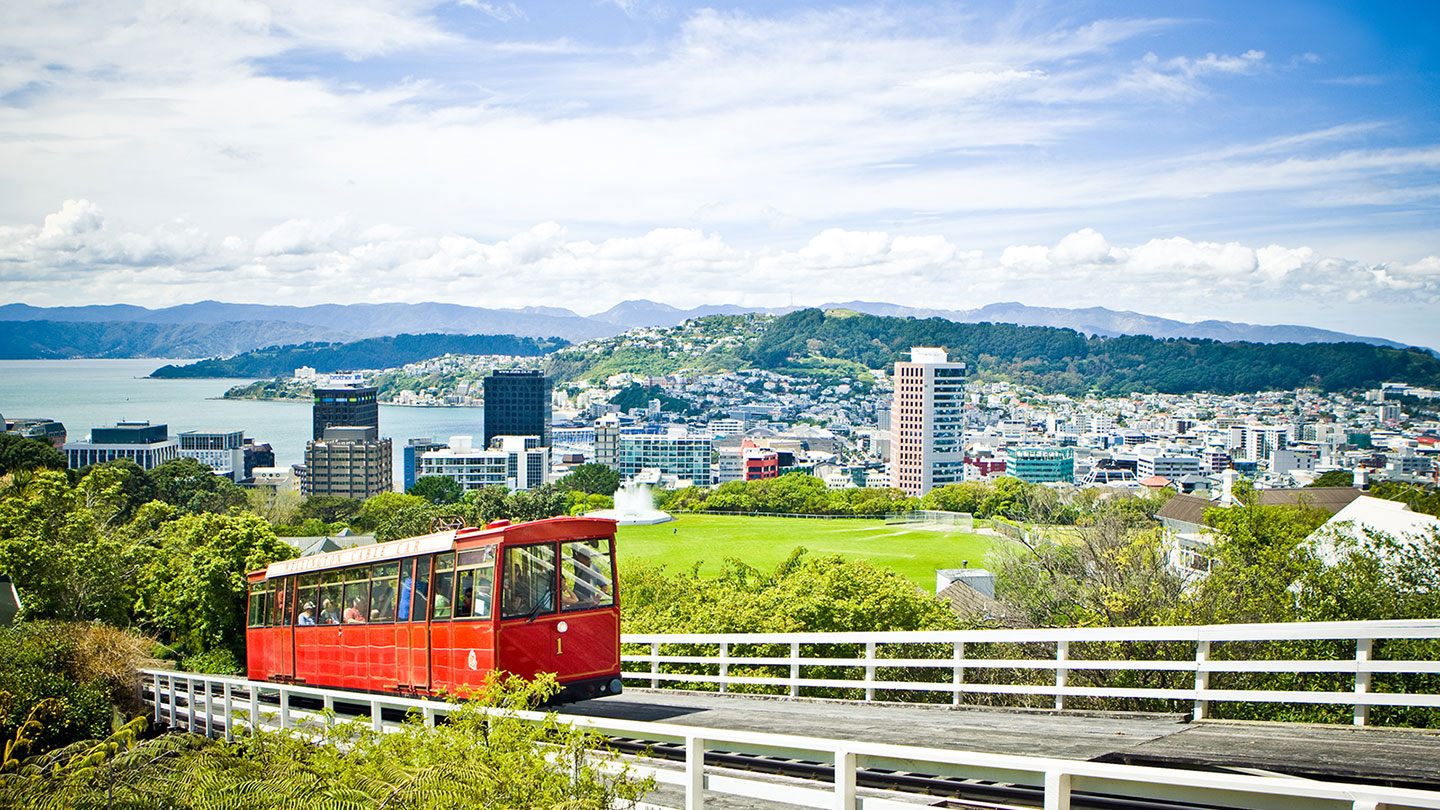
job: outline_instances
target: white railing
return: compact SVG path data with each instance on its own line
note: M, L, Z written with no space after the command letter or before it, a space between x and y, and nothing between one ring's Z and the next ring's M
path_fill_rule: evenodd
M1153 627L914 632L691 634L624 634L621 644L648 647L647 652L622 654L626 683L657 688L678 684L713 684L723 693L737 686L782 687L792 696L802 696L802 690L843 689L872 702L880 689L888 696L948 693L954 706L980 695L1053 696L1055 710L1066 710L1069 698L1154 699L1188 703L1196 720L1207 718L1213 702L1335 704L1353 707L1354 725L1367 725L1371 706L1440 708L1440 693L1371 691L1373 674L1440 674L1440 660L1376 660L1373 656L1377 639L1440 639L1440 619L1425 620ZM1354 657L1320 660L1254 660L1215 656L1216 646L1234 642L1285 642L1343 640ZM1243 689L1212 688L1213 673L1334 673L1350 677L1349 690ZM1174 673L1185 686L1088 686L1071 682L1071 673L1102 670ZM967 656L967 645L998 644L1049 645L1054 655L1043 658L996 658ZM1188 653L1170 660L1136 660L1123 645L1150 642L1183 642ZM1072 646L1088 642L1119 643L1121 655L1106 658L1078 657ZM919 658L885 657L897 645L938 645L940 655ZM788 651L782 655L738 655L737 645L781 646ZM855 677L805 677L805 668L846 667ZM974 673L987 670L1021 671L1015 682L998 683ZM817 655L816 648L853 644L857 656ZM788 674L731 674L736 667L788 668ZM879 679L877 670L915 672L916 679ZM666 653L664 646L686 645L686 654ZM683 672L675 669L704 669L708 672Z
M703 810L707 793L760 799L797 806L841 810L915 810L918 801L900 794L857 789L857 773L871 769L983 781L1031 788L1046 810L1068 810L1073 795L1082 793L1265 810L1440 808L1440 792L1260 776L1217 773L893 745L588 717L569 717L566 721L606 736L621 737L648 745L683 746L683 767L639 758L633 765L637 775L654 775L658 784L682 788L685 810ZM337 702L359 706L362 718L378 731L394 731L398 725L382 719L384 708L419 713L427 725L459 706L452 703L257 682L214 676L149 670L143 674L157 722L210 735L223 733L229 739L252 728L304 730L337 721L332 713L294 707L293 700L301 696L332 710ZM829 781L776 780L765 775L729 770L705 763L706 752L721 752L833 764L835 776ZM541 713L519 712L517 716L537 721L546 719Z

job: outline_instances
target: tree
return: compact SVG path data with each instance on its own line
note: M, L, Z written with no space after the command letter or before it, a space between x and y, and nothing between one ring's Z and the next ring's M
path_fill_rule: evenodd
M124 590L132 575L129 564L132 557L126 536L113 527L114 503L95 496L96 511L86 506L86 496L70 486L68 476L63 471L42 470L29 477L18 491L0 500L0 572L12 576L24 607L22 618L73 621L101 620L123 625L127 618L128 598Z
M65 455L44 440L0 431L0 475L20 470L34 470L41 469L64 470L68 467Z
M613 495L620 485L620 474L606 465L598 463L586 463L573 468L570 473L556 482L555 486L562 491L576 491L590 494Z
M1353 472L1349 470L1331 470L1319 475L1308 487L1348 487L1353 486Z
M154 484L158 498L188 513L215 512L224 513L233 508L243 508L247 502L245 491L227 477L215 475L212 468L192 458L185 457L172 460L156 466L147 475Z
M1072 532L1043 534L1023 541L1024 550L999 551L992 564L996 570L998 598L1024 612L1034 624L1045 626L1121 626L1163 623L1183 590L1183 582L1170 568L1161 532L1127 509L1104 509Z
M277 538L263 519L250 514L231 516L208 513L182 516L164 525L156 535L146 538L146 562L136 578L135 618L142 628L194 655L216 649L229 649L242 661L246 621L246 573L295 555L295 549Z
M453 504L459 501L464 492L460 483L451 477L445 476L431 475L421 477L406 491L407 495L418 496L433 504Z
M429 503L426 499L415 494L391 492L384 492L366 499L362 505L359 513L353 521L353 526L360 531L372 531L390 515L405 508Z
M314 518L328 524L346 522L356 517L363 506L359 500L327 495L313 495L306 498L301 504L298 510L298 516L303 519Z

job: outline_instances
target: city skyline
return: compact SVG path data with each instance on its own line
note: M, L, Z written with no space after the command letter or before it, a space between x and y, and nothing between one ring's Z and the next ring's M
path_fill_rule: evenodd
M1152 9L1121 4L734 4L713 8L677 3L372 2L281 7L227 1L202 9L103 3L71 10L17 3L0 14L0 300L45 306L118 302L161 306L205 299L298 304L437 300L486 306L560 305L589 315L625 299L648 298L679 306L727 303L770 306L856 299L962 309L1010 299L1036 306L1103 306L1180 319L1302 324L1437 346L1433 309L1440 300L1440 161L1435 8L1421 4L1374 9L1335 3L1188 3L1183 17L1136 15Z

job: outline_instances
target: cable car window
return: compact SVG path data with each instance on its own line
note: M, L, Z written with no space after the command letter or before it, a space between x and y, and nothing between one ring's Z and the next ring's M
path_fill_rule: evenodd
M293 601L293 578L279 578L274 581L274 589L272 593L272 603L270 613L270 626L282 627L289 626L291 619L289 614L291 601Z
M561 584L560 603L563 611L580 610L611 606L615 603L614 593L611 538L592 538L561 543Z
M367 623L369 612L369 566L360 567L344 570L344 606L342 614L342 623L347 624Z
M408 612L410 620L414 622L424 622L428 614L429 571L431 558L427 557L415 560L415 570L413 580L408 588L402 582L401 613Z
M299 587L297 593L297 600L298 610L295 622L297 626L313 626L319 623L318 615L319 611L317 599L319 578L319 574L306 574L299 577Z
M322 574L321 578L318 623L322 625L340 625L343 610L342 581L342 573L333 571Z
M277 578L268 582L266 625L272 627L280 626L280 600L282 580Z
M399 564L394 562L373 565L372 573L370 622L375 623L389 623L394 622L396 589Z
M267 583L263 582L252 583L249 587L249 598L248 621L247 626L252 628L266 626L266 607Z
M448 553L439 555L435 559L435 598L432 618L436 620L447 620L451 618L454 580L455 555Z
M505 549L502 618L518 618L531 617L554 612L554 592L556 579L555 558L555 547L551 544L509 547Z
M457 563L456 607L455 618L490 619L494 587L495 547L491 546L459 553Z

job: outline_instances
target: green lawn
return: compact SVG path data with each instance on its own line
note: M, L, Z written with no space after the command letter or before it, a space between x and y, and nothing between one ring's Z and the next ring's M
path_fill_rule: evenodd
M972 567L983 567L990 547L1010 541L989 536L888 524L879 520L831 520L710 515L679 515L677 521L651 526L619 526L617 551L622 561L637 559L668 564L671 571L686 570L699 560L702 573L715 574L726 556L735 558L766 572L787 558L794 548L800 545L817 554L835 554L867 560L898 572L929 592L935 588L935 569L959 567L967 559Z

